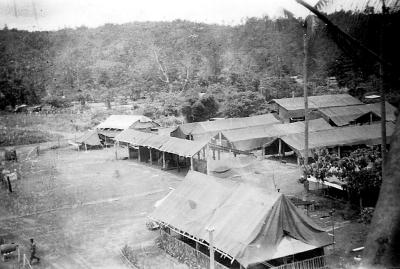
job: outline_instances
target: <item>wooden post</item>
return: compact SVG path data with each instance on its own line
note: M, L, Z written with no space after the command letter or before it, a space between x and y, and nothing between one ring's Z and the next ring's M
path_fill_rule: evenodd
M162 160L163 162L162 169L166 169L166 163L165 152L162 152Z
M193 156L189 158L191 159L190 160L191 170L194 171L194 160Z
M308 139L309 133L308 135L309 129L309 124L308 119L309 121L308 108L308 90L307 86L308 82L308 52L309 48L308 43L308 39L307 32L308 28L307 21L306 22L306 27L305 32L303 38L304 54L303 71L303 75L304 103L304 110L305 122L304 137L305 139L304 144L305 148L304 161L304 166L306 170L307 168L308 163L309 137ZM312 24L312 21L308 22Z
M261 155L263 160L265 157L265 146L262 146L262 147L261 151L262 149Z
M25 268L26 264L25 262L26 258L26 254L23 254L23 268Z
M200 160L200 150L197 154L198 160Z
M199 244L196 240L195 244L195 248L198 252L199 250Z
M206 229L209 233L209 243L210 259L210 269L215 269L215 264L214 251L213 240L213 236L214 228L208 228Z
M218 149L218 160L222 159L220 157L220 149Z
M152 148L149 148L149 155L150 157L149 158L151 166L153 163L152 152Z
M278 144L278 156L281 156L282 148L282 141L283 140L279 139Z
M220 131L219 134L219 145L222 146L222 135Z
M138 146L138 162L141 162L141 153L140 146Z
M85 144L85 150L87 153L87 144L85 142L84 146Z
M338 157L341 158L341 155L340 146L338 146Z
M212 154L212 157L214 161L215 159L215 149L212 149L213 156Z
M205 150L205 146L202 151L203 157L204 160L206 157Z
M179 155L175 155L177 156L176 159L178 172L180 172L179 159L180 159Z

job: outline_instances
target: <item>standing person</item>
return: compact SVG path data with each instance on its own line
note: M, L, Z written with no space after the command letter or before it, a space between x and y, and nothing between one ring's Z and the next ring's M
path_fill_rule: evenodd
M39 264L40 261L40 257L39 259L36 255L36 243L35 245L34 240L32 237L30 240L30 262L32 265L33 259L36 259Z

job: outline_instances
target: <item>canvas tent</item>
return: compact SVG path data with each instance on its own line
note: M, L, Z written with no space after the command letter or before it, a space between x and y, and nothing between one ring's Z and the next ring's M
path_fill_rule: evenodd
M229 130L242 128L246 128L254 126L268 125L277 123L281 122L272 114L265 114L261 115L239 118L230 118L213 121L198 122L194 123L183 124L179 126L172 132L171 131L171 136L185 139L196 140L208 140L219 132L225 130Z
M350 106L340 107L320 108L319 111L323 118L337 126L342 126L349 125L353 123L364 122L368 122L379 121L381 117L381 112L380 103L374 103L372 104L366 104ZM396 118L395 119L395 114L396 108L387 102L386 103L386 121L394 122ZM364 120L361 119L364 117Z
M337 128L330 130L325 130L309 133L309 150L314 150L320 148L328 148L358 145L379 145L381 142L381 131L380 124L370 124L372 125L353 126ZM305 141L304 133L299 133L295 134L291 134L274 140L263 146L269 147L275 143L279 139L292 150L300 157L304 155L305 149L304 145ZM387 141L389 142L394 129L394 123L386 123Z
M304 122L294 122L296 123L276 124L265 126L258 126L233 130L221 131L221 138L227 139L226 144L232 148L237 149L243 151L249 151L261 148L265 144L275 139L275 138L284 136L289 134L300 133L304 132ZM309 120L309 132L315 131L333 129L333 127L327 123L324 119ZM215 136L214 139L216 144L219 137Z
M274 259L323 247L332 244L332 238L318 226L308 217L296 208L283 194L272 192L244 183L213 177L190 171L183 182L160 204L150 216L154 220L165 226L182 234L200 241L208 241L208 233L205 228L214 227L214 246L219 253L239 262L244 267Z
M308 96L308 106L310 110L315 110L321 108L342 106L341 107L347 106L358 105L364 104L360 100L348 94L339 94L335 95L330 95ZM270 102L276 105L276 111L278 112L279 118L285 122L290 122L294 118L299 118L304 117L304 97L293 97L295 98L290 98L274 99Z
M89 147L98 147L102 146L97 130L90 130L80 137L75 140L75 141L78 145L83 146L87 149Z

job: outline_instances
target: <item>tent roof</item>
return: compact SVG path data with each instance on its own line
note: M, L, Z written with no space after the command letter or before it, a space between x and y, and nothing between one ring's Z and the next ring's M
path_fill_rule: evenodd
M141 115L110 115L106 120L99 124L96 128L99 129L116 129L123 130L127 129L133 124L138 121L143 122L149 122L153 121L149 118L145 116Z
M148 147L175 154L185 157L191 157L194 155L207 145L209 141L194 141L156 134L143 132L131 129L126 129L128 130L123 131L115 137L115 141L123 142L134 145Z
M231 143L233 144L234 148L245 151L248 150L253 150L262 147L266 143L277 137L279 137L294 133L299 133L304 132L304 122L296 122L294 123L280 124L276 124L264 126L257 126L246 128L231 130L221 131L222 135ZM335 128L330 125L323 119L309 120L309 128L310 132L314 131L331 129Z
M340 107L320 108L319 111L324 115L330 119L338 126L342 126L347 125L351 122L364 115L369 113L373 113L380 117L381 114L380 103L375 103L371 104L366 104L350 106ZM395 114L396 108L387 102L386 103L386 120L394 122L395 120Z
M235 259L246 267L250 264L258 263L288 255L324 246L331 244L332 240L328 235L308 217L299 210L282 194L265 190L248 184L209 176L196 172L190 171L183 182L160 204L150 216L155 220L192 236L199 240L208 241L208 233L205 228L214 227L214 245L218 251Z
M348 94L339 94L335 95L330 95L308 96L308 105L310 109L314 109L327 107L344 106L359 105L363 103L356 98ZM289 98L275 99L271 100L284 108L289 111L300 110L304 109L304 97L295 97L293 98Z
M90 130L80 137L76 139L76 143L85 144L92 146L97 146L101 145L101 143L98 135L97 130Z
M203 139L208 139L212 136L220 131L224 130L228 130L241 128L245 128L253 126L267 125L281 122L272 114L265 114L261 115L239 118L230 118L213 121L196 122L196 123L183 124L177 127L179 131L186 135L193 135L195 140Z
M330 130L325 130L309 133L309 150L313 149L338 146L351 145L359 145L363 144L370 145L376 145L381 143L381 131L380 124L372 124L370 125L354 126L337 128ZM304 154L304 133L297 133L288 135L281 138L288 146L302 155ZM386 129L388 140L388 142L394 130L394 123L387 123L387 129ZM272 140L269 144L273 142Z

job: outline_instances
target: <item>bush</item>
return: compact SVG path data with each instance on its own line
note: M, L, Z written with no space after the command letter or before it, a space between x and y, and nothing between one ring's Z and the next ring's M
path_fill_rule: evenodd
M366 207L361 210L360 217L361 222L365 223L366 224L370 224L373 216L374 208L372 207Z
M43 100L44 102L45 103L52 106L56 108L65 108L71 106L71 103L69 99L60 97L61 96L51 96L49 97L48 97Z

